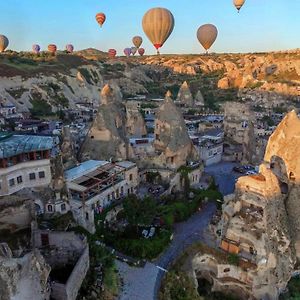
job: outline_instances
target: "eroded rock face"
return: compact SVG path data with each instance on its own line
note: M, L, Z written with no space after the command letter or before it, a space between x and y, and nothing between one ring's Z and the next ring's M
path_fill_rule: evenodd
M165 161L169 167L176 168L186 164L187 161L192 160L197 160L198 156L196 150L193 145L189 137L185 123L182 115L180 110L176 106L171 98L171 94L172 93L168 92L165 99L163 103L160 107L156 115L155 126L155 137L154 146L157 151L161 152L161 159Z
M202 94L201 90L198 90L198 91L195 97L195 104L198 106L203 106L205 105L204 100L204 98Z
M132 156L132 150L127 137L128 135L126 129L126 110L124 104L119 99L114 90L107 83L101 91L101 97L102 101L94 121L82 146L80 156L81 160L93 159L97 160L122 159L127 159Z
M177 101L183 105L184 106L189 107L193 107L194 105L194 100L188 84L186 81L181 85L179 92L178 91Z
M70 127L66 126L63 127L62 136L62 142L61 149L62 159L65 169L67 169L71 168L75 166L77 162L76 155L75 146L72 135L71 134Z
M1 300L26 300L24 299L46 300L50 298L50 288L48 283L48 279L50 271L50 266L46 264L44 259L37 249L36 251L28 254L21 258L12 259L0 258L0 290Z
M144 119L137 106L135 103L127 102L126 105L126 112L127 124L126 122L127 131L130 137L141 137L147 135L147 132L145 123Z
M228 144L241 145L242 149L242 154L241 160L247 163L253 163L255 160L255 155L256 151L255 148L254 125L254 114L251 110L249 104L240 103L236 102L226 102L225 107L224 124L225 140Z
M286 286L291 277L296 260L296 255L300 257L299 213L300 183L300 166L298 158L300 154L300 121L294 111L288 113L269 139L263 165L260 166L260 173L256 175L241 177L236 184L235 194L227 198L223 208L223 214L220 226L222 233L221 247L226 251L237 253L252 264L252 269L247 270L250 280L242 280L245 291L249 289L249 295L257 299L262 299L267 296L271 299L278 299L280 293Z

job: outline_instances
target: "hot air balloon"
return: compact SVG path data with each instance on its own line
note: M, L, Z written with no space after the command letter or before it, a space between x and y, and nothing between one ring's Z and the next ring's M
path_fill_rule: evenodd
M124 51L124 53L128 58L131 54L131 48L125 48Z
M132 55L135 55L138 49L136 48L138 47L131 47L131 51Z
M139 55L142 56L144 55L145 51L145 49L143 48L139 48L138 51Z
M66 51L69 53L73 53L74 49L74 46L71 44L67 44L66 47Z
M95 19L96 17L96 20L100 26L101 28L102 26L105 22L106 18L106 15L103 13L97 13Z
M142 37L138 36L134 36L136 37L133 37L132 41L135 47L140 48L141 45L143 41Z
M142 23L143 29L145 33L151 42L157 50L158 55L159 51L158 49L162 47L165 42L171 34L173 30L175 22L174 17L170 11L164 8L153 8L146 12L143 18Z
M236 8L238 11L239 12L243 5L244 5L245 1L246 0L233 0L233 3Z
M117 52L115 49L109 49L108 52L108 54L110 58L114 58L116 56Z
M40 46L36 44L35 43L32 47L32 49L35 54L39 54L40 50Z
M49 44L48 47L48 51L54 55L57 50L57 46L54 44Z
M206 51L212 46L216 39L218 34L218 30L217 30L216 26L215 26L211 24L207 24L200 26L197 32L197 37L200 43Z
M9 43L9 41L7 37L3 35L0 35L0 53L4 52L7 47L8 47Z

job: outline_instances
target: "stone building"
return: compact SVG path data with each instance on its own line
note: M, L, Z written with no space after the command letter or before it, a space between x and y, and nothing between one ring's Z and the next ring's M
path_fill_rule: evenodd
M45 230L35 230L33 234L33 239L35 247L39 248L47 263L50 267L49 279L51 283L51 299L58 300L76 300L77 294L88 271L89 267L89 249L87 241L85 237L80 235L77 235L73 232L60 232Z
M270 138L267 147L263 164L261 164L259 174L239 178L236 187L235 194L227 197L223 210L223 216L220 224L221 234L220 246L223 250L240 255L241 260L251 262L251 269L246 270L248 276L239 278L240 286L245 293L257 299L278 299L279 295L285 288L292 275L297 257L300 257L299 213L300 179L300 166L298 158L300 157L300 122L294 110L286 115ZM234 286L229 277L226 283Z
M51 181L51 157L56 156L56 150L57 142L55 138L50 136L36 136L26 135L2 134L0 137L0 196L11 195L25 188L32 188L45 187L49 185Z
M111 163L107 161L97 161L91 160L83 163L76 167L66 171L65 175L71 200L70 199L71 208L73 215L77 223L93 233L95 232L94 215L95 213L100 214L105 207L119 200L121 200L128 195L136 192L136 188L138 184L138 172L136 164L128 161L124 161L116 163Z
M243 103L235 102L227 102L225 105L224 128L225 137L224 148L224 159L231 161L241 161L244 163L253 163L255 159L255 147L254 124L254 114L251 110L249 105Z
M184 119L180 110L176 106L171 98L171 93L168 91L164 101L157 112L155 123L155 134L154 147L158 156L158 161L160 161L160 167L165 167L173 169L177 169L179 167L187 164L187 162L196 161L199 159L197 152L188 134Z
M126 109L124 105L121 101L120 97L117 91L107 84L104 87L101 92L101 103L100 105L94 121L81 148L80 154L80 158L82 161L90 159L98 160L103 159L109 160L110 159L127 159L132 156L132 150L129 143L127 130L126 127L127 120L126 119Z

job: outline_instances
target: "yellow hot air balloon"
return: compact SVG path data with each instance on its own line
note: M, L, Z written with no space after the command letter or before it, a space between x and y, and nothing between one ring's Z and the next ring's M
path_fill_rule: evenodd
M233 0L233 3L236 8L238 11L239 12L243 5L244 5L245 1L246 0Z
M216 26L215 26L211 24L207 24L200 26L197 32L197 37L200 43L206 51L212 46L216 39L218 34L218 30L217 30Z
M137 48L141 48L140 47L143 41L142 37L138 36L134 36L136 37L133 37L132 41L134 46Z
M158 49L162 47L173 31L175 22L174 17L171 12L167 9L163 8L153 8L146 12L143 18L142 23L143 29L145 33L151 42L157 50L158 55L159 53Z

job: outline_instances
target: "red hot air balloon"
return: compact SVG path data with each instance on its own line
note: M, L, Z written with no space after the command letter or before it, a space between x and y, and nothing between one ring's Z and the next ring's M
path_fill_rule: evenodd
M116 56L117 52L115 49L109 49L108 52L108 54L110 58L114 58Z
M106 21L106 17L104 13L97 13L95 19L96 17L96 20L100 26L101 28L102 26L105 22Z
M139 55L142 56L144 55L145 51L145 49L143 48L139 48L138 51Z
M57 50L57 46L54 44L49 44L48 47L48 51L54 55L55 54Z

